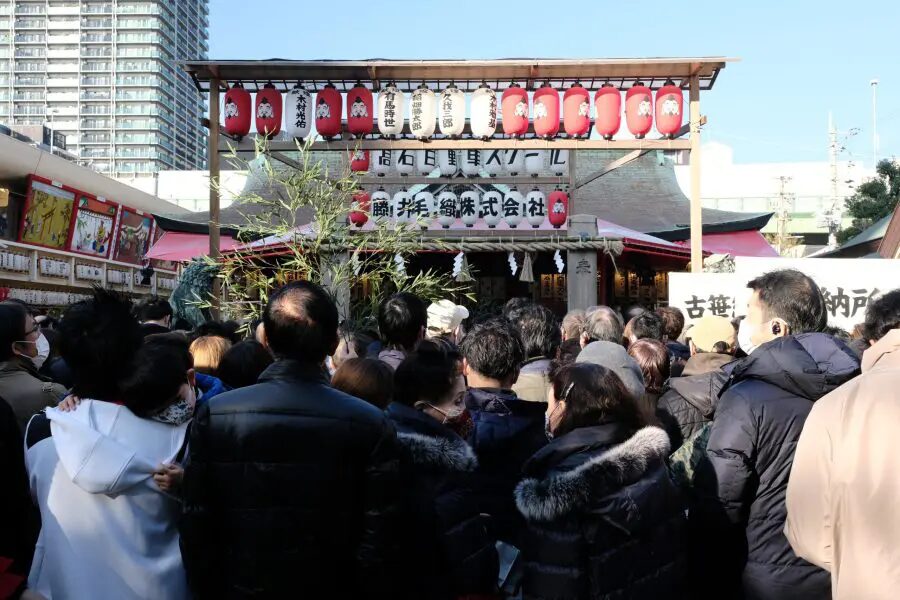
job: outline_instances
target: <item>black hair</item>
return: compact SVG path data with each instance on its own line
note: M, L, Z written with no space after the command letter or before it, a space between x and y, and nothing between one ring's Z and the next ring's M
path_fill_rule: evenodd
M769 272L748 282L747 287L755 291L766 315L769 319L780 318L785 321L790 329L790 333L794 335L811 332L821 332L827 324L827 314L824 298L818 286L812 278L795 269L784 269Z
M685 323L684 313L679 308L670 306L664 306L656 309L655 313L662 319L663 325L663 331L669 341L676 341L682 333Z
M4 302L0 305L0 361L5 361L10 359L14 356L13 345L16 342L23 341L26 335L25 328L25 324L28 312L18 303Z
M234 345L226 351L219 364L218 370L219 378L227 385L232 388L240 388L255 384L261 374L273 361L271 353L261 344L254 340L244 340Z
M194 339L206 336L211 336L224 338L233 344L241 341L241 335L238 333L240 329L240 324L235 321L231 320L229 321L207 321L197 327L193 334Z
M555 356L561 342L561 331L559 322L554 314L546 307L534 303L530 303L510 313L510 319L519 330L523 343L526 358L544 357L551 358Z
M850 333L843 329L839 327L835 326L830 326L826 325L822 330L822 333L829 335L846 343L848 343L852 340Z
M864 336L867 341L878 341L890 331L894 329L900 328L900 289L887 293L875 300L870 301L867 308L863 331Z
M306 363L321 363L337 346L338 312L334 301L322 287L307 281L298 281L285 285L271 294L263 314L263 319L267 341L270 348L277 357L291 359Z
M172 307L167 300L156 296L152 296L145 299L138 304L136 308L136 312L137 318L141 321L155 321L163 319L167 317L172 317L173 313Z
M380 304L378 312L378 324L381 336L386 345L399 347L406 350L412 350L427 323L427 309L425 303L416 295L406 292L402 292L393 295Z
M121 381L121 399L125 406L139 417L149 417L170 405L176 397L181 386L188 381L188 372L192 367L192 361L186 339L172 336L157 336L153 339L146 341L134 356L131 366Z
M383 410L387 408L394 394L394 381L395 373L387 364L375 358L353 357L344 361L334 374L332 378L332 386L336 389L361 399Z
M534 304L534 301L526 297L513 297L504 304L501 312L501 316L510 320L514 320L512 314L527 306Z
M407 406L414 406L418 401L436 402L451 390L459 374L459 366L460 354L452 349L452 346L435 340L422 340L397 368L394 375L394 401Z
M570 364L575 362L582 349L579 338L572 338L562 342L557 353L557 357L554 365L558 367L566 364Z
M574 363L557 368L550 376L555 398L559 401L566 401L565 410L561 419L553 433L557 438L579 428L594 426L606 421L611 421L623 426L629 436L647 423L642 415L636 399L631 396L618 376L612 371L602 366L590 363Z
M131 302L124 296L114 291L95 287L91 299L82 301L70 306L65 312L59 326L61 356L73 372L73 391L78 397L118 402L120 393L120 380L132 367L132 360L143 340L141 329L132 312Z
M662 341L664 337L664 324L662 319L656 314L652 312L645 312L634 318L632 325L632 334L636 340L645 339L653 339Z
M495 317L475 325L462 341L460 349L468 364L476 372L486 377L502 381L511 378L518 372L525 357L524 346L518 331L507 319L500 317Z

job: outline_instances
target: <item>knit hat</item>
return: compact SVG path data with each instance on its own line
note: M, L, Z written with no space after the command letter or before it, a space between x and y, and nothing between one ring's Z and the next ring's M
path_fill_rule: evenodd
M461 323L465 319L469 317L469 312L464 306L458 305L447 299L443 299L430 305L427 310L427 328L429 333L433 335L438 335L446 333L452 333Z
M576 359L576 363L590 363L604 367L616 373L622 381L626 389L636 398L640 398L645 393L645 385L641 370L637 362L630 356L622 345L606 341L596 341L586 345Z
M723 342L731 349L735 348L736 336L734 328L730 320L719 316L707 315L695 321L692 327L685 333L685 338L692 340L698 351L705 352L712 352L716 343Z

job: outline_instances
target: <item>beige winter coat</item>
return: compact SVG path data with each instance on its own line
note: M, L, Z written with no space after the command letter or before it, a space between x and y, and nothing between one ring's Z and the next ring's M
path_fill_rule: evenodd
M797 555L831 572L833 598L841 600L900 599L900 329L894 329L863 353L862 374L816 402L806 422L796 450L787 491L787 517L785 533Z

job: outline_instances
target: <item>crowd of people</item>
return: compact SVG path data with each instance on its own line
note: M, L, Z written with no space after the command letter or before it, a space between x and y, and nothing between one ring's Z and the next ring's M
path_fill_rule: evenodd
M448 299L428 304L410 293L397 293L380 304L376 328L362 329L342 320L328 291L308 282L293 282L271 293L260 320L244 324L211 321L197 328L179 329L165 300L149 299L136 306L116 292L99 289L54 320L15 300L0 303L0 461L8 480L0 499L0 598L180 599L185 598L404 598L421 600L556 599L893 599L900 584L899 480L891 440L900 412L900 289L871 301L856 338L827 327L826 302L814 281L798 271L781 269L748 282L752 295L743 319L707 316L688 326L678 308L616 310L602 305L571 311L562 318L530 299L514 298L496 315L475 316Z

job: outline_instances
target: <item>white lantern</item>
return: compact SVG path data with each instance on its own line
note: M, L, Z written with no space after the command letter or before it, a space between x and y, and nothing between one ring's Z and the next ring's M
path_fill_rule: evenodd
M532 191L527 194L525 201L525 215L528 222L534 228L538 228L543 224L547 214L545 194L535 187Z
M313 121L313 104L310 93L299 84L288 92L285 101L285 108L286 130L290 138L304 139L310 134Z
M405 99L403 94L392 82L380 91L378 98L378 128L380 133L384 136L393 138L401 134L403 130L404 121Z
M480 195L477 191L471 190L467 190L460 195L459 209L460 219L466 227L472 227L477 221L479 217L479 207L481 199Z
M434 134L436 123L436 105L435 94L423 84L411 93L410 115L410 130L413 136L419 139L425 139L429 138Z
M543 150L531 149L524 151L525 172L532 177L536 177L543 171L544 167L545 154Z
M411 207L413 203L412 195L405 189L402 189L394 194L392 202L392 211L393 217L397 223L408 223L411 219Z
M481 197L481 201L479 205L479 217L487 224L489 228L493 228L499 223L502 218L502 211L503 195L498 191L492 190L487 192Z
M417 150L415 153L415 164L416 170L420 175L425 176L429 175L438 167L437 152L436 150Z
M482 84L479 88L474 91L471 97L471 104L470 123L472 135L478 138L487 139L493 136L497 127L497 120L498 106L496 93L486 84Z
M510 175L514 176L523 171L524 169L524 164L525 154L524 150L515 149L505 150L504 161L506 170Z
M423 229L426 229L430 223L436 210L436 203L434 195L430 192L426 190L422 190L414 196L410 211L410 220L419 221Z
M562 176L566 174L569 154L569 150L551 150L549 159L550 165L550 170L557 176Z
M482 150L483 168L490 177L494 177L501 173L503 169L505 157L504 156L504 150L500 149Z
M392 215L391 206L391 199L389 195L382 187L371 195L371 214L376 224L381 224L388 220Z
M447 136L455 138L460 136L463 132L465 124L465 94L452 83L441 93L440 101L439 118L440 129L441 133Z
M470 149L461 151L461 165L463 174L467 177L477 177L480 173L481 160L480 151Z
M392 152L389 150L373 150L370 155L370 169L376 176L381 177L390 173L393 162Z
M413 150L395 150L393 153L393 160L397 173L402 176L406 176L413 173L415 166L415 155Z
M450 177L455 176L459 169L459 153L454 150L440 150L438 153L438 162L441 176L446 177Z
M448 190L440 193L437 199L437 222L445 229L449 228L455 222L458 205L458 198L456 194Z
M525 209L524 202L524 196L514 188L503 197L503 215L504 219L510 228L516 228L523 218Z

